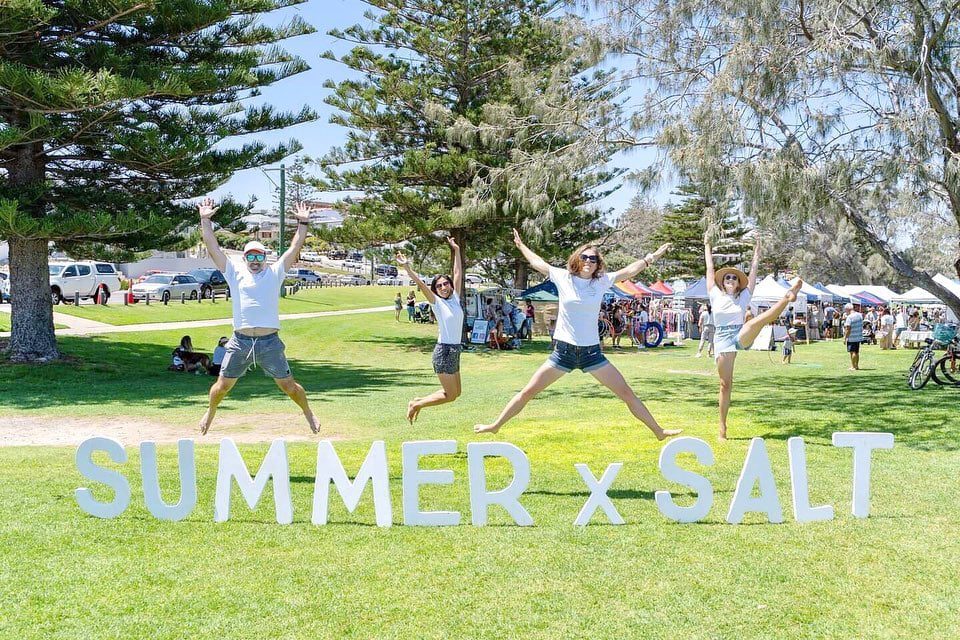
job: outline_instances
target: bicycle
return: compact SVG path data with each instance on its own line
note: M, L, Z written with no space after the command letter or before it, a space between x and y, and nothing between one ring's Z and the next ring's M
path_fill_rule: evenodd
M937 324L934 328L932 337L925 340L925 345L917 354L908 372L908 386L914 390L922 389L932 377L936 383L941 385L960 386L960 376L956 371L956 361L960 351L960 342L957 338L957 325L951 324ZM936 352L940 349L941 344L947 353L938 359ZM950 362L950 370L948 373L946 364ZM941 374L935 372L939 369ZM939 378L942 373L943 379Z

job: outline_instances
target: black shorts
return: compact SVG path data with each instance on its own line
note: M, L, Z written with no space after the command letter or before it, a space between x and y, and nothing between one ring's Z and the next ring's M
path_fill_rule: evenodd
M848 353L859 353L860 349L860 342L848 342L846 343Z

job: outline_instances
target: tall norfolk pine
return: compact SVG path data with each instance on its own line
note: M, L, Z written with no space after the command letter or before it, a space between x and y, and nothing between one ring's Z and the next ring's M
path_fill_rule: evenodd
M556 28L560 21L547 17L562 4L554 0L369 0L368 23L331 34L358 45L338 60L358 74L358 78L327 85L335 91L326 101L338 109L331 121L351 129L346 143L322 159L329 189L360 191L367 196L351 203L345 230L375 240L418 239L442 229L454 235L467 257L495 255L510 245L509 228L525 222L543 232L535 246L547 257L556 257L585 237L596 236L599 215L585 206L601 195L593 190L610 178L599 162L572 173L553 173L551 182L532 193L524 193L493 178L496 172L525 154L565 144L559 135L514 135L510 124L517 115L529 115L526 99L516 82L522 76L526 93L541 91L558 64L571 54Z
M10 243L12 313L11 360L42 361L59 357L53 329L47 262L49 240L71 249L143 250L171 244L186 225L195 223L195 213L180 200L207 193L225 182L236 171L274 162L299 149L295 142L269 147L254 141L231 148L213 147L228 137L282 128L315 118L308 108L298 113L275 113L269 106L246 108L238 101L257 94L260 88L309 68L275 44L282 39L312 32L312 28L297 18L276 29L258 24L261 14L297 4L304 0L96 0L80 3L57 0L3 0L0 16L0 236ZM220 215L230 217L229 206Z

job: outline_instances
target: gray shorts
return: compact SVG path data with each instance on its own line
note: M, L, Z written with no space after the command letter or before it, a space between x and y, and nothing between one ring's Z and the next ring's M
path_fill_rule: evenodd
M285 357L285 346L277 333L259 337L249 337L235 332L225 346L226 352L220 370L220 376L227 378L238 378L243 376L251 366L260 366L265 374L273 378L285 378L291 375L288 363Z
M460 367L460 357L462 350L462 345L458 344L450 344L438 343L434 349L432 358L435 374L455 374L459 373Z

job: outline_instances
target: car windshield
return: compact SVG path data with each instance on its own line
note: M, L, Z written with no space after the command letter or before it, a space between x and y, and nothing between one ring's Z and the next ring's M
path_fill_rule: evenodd
M49 265L49 274L54 276L60 274L64 267L64 265Z
M142 282L146 284L166 284L171 282L172 276L168 275L152 275Z

